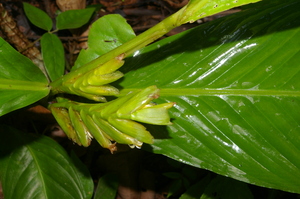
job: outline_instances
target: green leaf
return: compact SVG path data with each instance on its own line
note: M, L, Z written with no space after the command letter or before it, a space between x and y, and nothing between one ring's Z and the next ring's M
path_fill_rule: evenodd
M179 189L180 191L183 187L183 183L182 180L178 179L174 180L170 183L170 184L168 188L168 193L167 198L172 198L172 195L176 195L176 191L177 193Z
M82 26L88 22L92 15L95 9L96 8L85 8L87 9L74 10L70 10L60 13L56 18L56 25L58 30L69 29L73 29L78 28Z
M77 178L80 182L82 184L82 188L81 186L80 191L85 192L85 199L87 199L92 198L94 186L94 183L92 178L87 167L83 163L77 156L74 152L75 151L71 151L71 153L70 157L74 166L75 169L76 167L77 173Z
M260 1L261 0L225 0L221 1L201 0L190 0L188 4L181 10L182 12L179 18L180 24L191 22L191 23L199 19L199 18L203 18L223 11L226 10L239 6Z
M108 173L100 178L95 193L94 199L115 199L116 196L119 183L119 181L118 176L114 173Z
M62 76L64 72L65 64L64 49L62 43L58 37L56 35L48 33L46 33L42 36L41 41L42 55L47 72L51 80L53 81L57 79Z
M211 176L209 175L207 175L201 179L197 182L188 188L186 192L185 193L181 195L180 199L197 199L201 197L201 196L204 192L206 188L209 184L211 180Z
M33 63L30 59L24 56L18 52L12 47L2 38L0 38L0 68L1 72L0 74L0 78L5 79L10 79L28 81L36 82L47 83L47 79L46 78L38 67L35 65ZM36 75L31 75L34 74Z
M24 107L33 103L48 95L49 91L47 79L38 67L31 62L28 58L20 54L1 38L0 39L0 97L0 116L17 109Z
M153 27L141 34L127 42L116 48L104 54L97 58L96 59L97 55L91 51L92 52L81 56L86 57L90 58L84 60L90 60L95 57L95 59L85 64L84 67L79 67L82 65L77 65L73 70L62 78L59 79L52 84L51 85L55 92L64 91L69 93L76 94L77 90L72 91L66 88L65 82L72 81L80 76L85 76L89 72L117 57L127 57L136 51L142 48L151 43L162 36L169 31L185 22L184 19L182 22L182 16L188 15L192 16L194 15L193 11L184 13L186 6L174 14L168 17ZM227 3L229 5L223 7L219 11L228 9L232 8L233 5ZM253 0L246 0L241 3L247 3L253 2ZM204 12L210 12L211 7L208 7ZM91 99L95 99L95 96L85 96ZM233 6L243 5L238 3ZM223 4L225 0L219 0L218 2L222 1ZM200 19L203 16L198 16ZM228 0L225 3L230 1Z
M167 173L163 173L163 175L171 179L179 179L183 178L182 174L177 172L165 172Z
M14 81L13 80L10 82L4 81L0 79L0 116L4 115L10 112L32 104L37 101L48 95L49 91L49 90L45 85L33 83L28 82ZM11 88L17 88L17 90L11 90ZM29 84L25 86L24 85L24 84ZM7 87L8 88L3 88L3 87ZM20 89L18 88L21 87ZM40 90L35 90L38 89Z
M61 146L51 139L45 136L37 136L25 134L5 125L1 125L0 132L0 180L2 184L4 196L7 199L13 199L20 198L24 199L57 198L71 198L86 199L91 198L93 191L93 183L91 177L86 173L86 169L81 166L79 168L77 161L74 163Z
M156 139L154 145L148 146L148 150L163 154L182 162L202 168L246 182L262 186L293 192L300 193L300 164L299 160L300 152L300 66L300 42L299 0L285 2L279 1L271 6L257 4L257 7L202 25L197 28L158 42L135 53L133 57L127 59L122 69L125 76L123 81L118 82L120 87L125 88L120 92L123 94L155 84L161 89L160 96L158 103L169 102L176 102L175 108L170 109L173 125L163 128L149 125L148 129Z
M31 5L31 4L23 2L23 5L26 16L27 16L31 23L38 27L47 31L50 31L52 28L52 19L42 10Z
M106 15L102 17L92 24L89 34L88 41L88 50L81 50L79 56L74 65L73 70L83 65L112 50L126 42L135 37L135 34L131 27L121 15L115 14L109 14L111 15Z
M228 199L239 198L248 199L252 199L254 198L249 188L245 183L225 177L219 176L218 176L210 182L207 186L204 192L200 198L201 199L219 199L217 198Z

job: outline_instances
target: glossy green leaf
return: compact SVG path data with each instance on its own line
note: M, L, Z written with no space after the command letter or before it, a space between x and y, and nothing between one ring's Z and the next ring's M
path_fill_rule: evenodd
M75 169L76 167L77 172L77 176L75 177L76 176L72 176L79 181L78 182L82 185L78 191L81 191L85 197L83 196L85 199L90 199L94 193L94 183L89 171L85 164L83 163L75 153L76 152L71 151L70 157L72 162L71 165L72 163Z
M41 45L43 60L48 74L51 80L53 81L57 79L62 76L64 72L65 64L64 49L62 43L58 37L56 35L48 33L46 33L42 36L41 41Z
M95 9L96 8L85 8L87 9L73 10L68 10L59 14L56 18L56 25L57 29L61 30L64 29L73 29L78 28L82 26L87 23L90 19Z
M82 50L73 69L76 69L90 61L89 66L84 67L85 69L96 67L121 54L124 53L126 56L154 41L170 31L174 28L188 22L191 22L201 18L239 6L249 3L256 2L260 0L218 0L216 1L200 0L195 1L190 1L188 5L169 17L165 19L160 23L134 38L134 33L130 27L121 16L115 15L108 15L101 18L95 23L93 24L94 28L89 34L89 45L95 45L94 50L90 49L88 51ZM118 42L121 37L124 44L118 48L114 50L113 49L119 46ZM98 58L102 54L107 53L106 56ZM215 4L220 5L215 8Z
M121 15L115 14L107 15L100 18L92 24L89 34L88 43L88 50L81 50L79 56L74 65L73 70L91 61L113 49L121 45L126 42L135 37L135 34L131 27Z
M126 42L120 46L104 54L99 57L97 57L97 53L91 51L90 53L84 53L79 56L79 59L83 59L90 62L86 63L85 61L83 64L76 64L72 71L66 75L51 84L51 85L54 90L54 92L58 92L62 91L74 94L78 91L76 89L72 91L66 88L66 82L72 81L81 76L83 77L88 73L86 72L94 70L98 67L119 56L127 57L136 51L142 48L156 40L174 28L179 26L183 23L185 23L184 18L186 16L193 16L198 13L190 10L186 12L184 11L188 8L185 7L180 10L172 15L168 17L148 30ZM239 6L245 3L250 3L258 0L248 0L240 1L243 3L230 4L229 2L232 0L219 0L216 2L221 2L226 4L219 11L223 11L231 8L234 6ZM210 7L206 7L203 12L211 13L214 8ZM91 99L95 99L95 96L85 96ZM197 17L199 18L203 17L202 15ZM83 65L84 63L84 67L79 67ZM207 2L205 1L198 1L201 2ZM92 60L93 58L97 59Z
M10 46L7 42L0 38L0 97L0 116L12 111L23 107L31 104L37 101L46 96L49 92L49 90L46 78L39 68L35 65L26 57L22 55Z
M23 5L26 16L27 16L31 23L38 27L47 31L50 31L52 28L52 19L42 10L31 5L32 4L26 3L24 1Z
M93 199L115 199L116 197L119 181L117 174L113 173L108 173L100 178Z
M158 103L169 102L176 102L175 108L170 109L173 125L163 128L149 125L148 129L156 139L154 145L148 146L148 150L163 154L180 161L246 182L258 185L287 191L300 193L300 115L300 66L300 22L299 1L293 1L273 1L271 5L260 4L245 11L200 26L200 27L160 41L142 50L136 52L134 56L125 60L125 64L122 68L125 75L124 79L118 82L123 94L155 84L161 89L160 96Z
M50 199L63 198L71 198L86 199L91 198L93 191L93 183L91 178L84 167L79 165L77 160L71 159L61 146L51 139L45 136L37 136L25 134L7 126L1 125L0 132L0 180L2 184L4 196L7 199L15 199L19 198L26 199L37 199L46 198Z
M179 18L179 20L181 24L189 22L193 22L199 19L199 18L203 18L223 11L226 10L239 6L260 1L261 0L213 0L215 1L207 0L190 0L188 4L182 9L182 13Z

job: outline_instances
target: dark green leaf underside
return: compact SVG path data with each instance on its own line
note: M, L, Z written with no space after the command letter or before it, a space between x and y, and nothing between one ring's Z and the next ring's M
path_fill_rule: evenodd
M282 2L270 5L261 5L237 14L205 24L200 27L161 41L135 53L134 57L127 59L122 70L127 73L119 84L123 89L122 94L154 84L161 88L161 95L159 103L172 101L176 103L175 108L170 109L174 124L165 128L149 126L150 131L156 139L153 147L147 146L149 150L167 155L177 160L246 182L287 191L300 193L300 164L299 160L300 150L300 66L300 29L299 12L300 3L296 1Z

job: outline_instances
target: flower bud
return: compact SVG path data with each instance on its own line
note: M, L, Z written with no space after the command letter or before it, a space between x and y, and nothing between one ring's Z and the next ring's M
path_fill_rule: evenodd
M85 84L88 85L92 85L97 86L107 84L115 81L119 79L125 75L123 73L119 71L114 71L116 72L100 75L93 75L86 78Z
M66 108L62 108L60 107L58 108L50 105L50 107L49 107L53 115L60 126L67 136L69 138L75 143L76 143L79 145L81 145L81 142L80 142L75 130L74 129L70 119L69 114Z
M86 147L89 146L92 138L92 136L86 126L83 122L81 118L79 113L76 110L75 112L71 106L69 109L69 114L71 122L75 130L81 144Z
M115 141L121 144L125 144L132 145L137 147L141 147L143 143L135 138L134 138L123 133L116 128L108 122L102 119L98 118L94 115L93 114L93 118L95 122L98 126L99 127Z
M159 89L155 86L151 86L139 91L130 93L127 95L105 103L92 104L75 102L61 98L57 98L58 102L49 106L52 112L57 115L58 110L64 110L63 113L66 118L64 124L61 123L63 130L68 130L67 135L75 142L84 146L88 146L93 137L97 140L102 147L107 148L112 152L117 150L114 141L123 144L127 144L132 147L141 147L143 143L152 144L154 139L153 137L140 122L158 125L168 125L172 124L169 117L168 110L175 104L172 102L157 105L151 101L159 96Z
M92 69L93 75L99 75L108 74L113 72L119 69L124 64L123 57L124 59L124 54L122 54L112 59L105 63L93 70Z
M168 109L170 109L176 103L171 102L170 103L166 103L152 106L144 108L141 109L136 111L131 114L131 119L137 121L150 124L161 125L168 125L173 124L170 122L170 118L168 113Z
M77 95L91 99L97 101L101 101L103 102L107 100L101 95L108 96L115 95L119 94L119 90L112 86L108 85L108 84L117 80L124 75L119 71L115 71L118 69L124 64L123 57L124 59L124 53L114 58L89 71L78 73L75 77L70 76L66 77L65 76L49 84L52 88L52 92L55 94L64 92Z
M83 111L81 111L80 114L84 123L85 123L88 128L90 132L100 145L104 148L106 148L110 150L111 152L112 153L117 150L116 143L113 143L111 142L112 138L108 137L106 133L99 127L97 125L91 117Z
M82 92L89 93L93 93L93 95L103 95L110 96L119 94L119 90L116 88L110 85L103 85L101 86L80 86L79 88Z
M93 109L96 110L100 113L101 116L99 117L106 119L107 121L108 117L109 117L116 114L116 113L120 108L122 106L127 103L128 100L134 96L134 93L131 93L125 96L121 97L120 97L116 99L106 103L106 107L105 105L102 109Z
M152 144L153 142L153 136L148 132L144 126L138 123L131 120L114 118L110 117L109 119L108 117L108 122L122 132L140 141L145 143Z
M158 98L159 96L159 89L155 86L150 86L142 90L131 98L124 104L121 106L117 112L117 116L121 118L128 119L130 119L130 114L138 110L143 107L149 103L154 99Z

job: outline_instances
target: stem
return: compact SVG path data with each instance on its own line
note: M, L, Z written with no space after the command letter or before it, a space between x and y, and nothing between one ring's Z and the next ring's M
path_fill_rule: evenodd
M98 67L108 61L122 54L126 57L137 50L145 46L159 38L177 26L182 25L177 20L181 13L180 11L185 9L185 6L181 10L165 19L161 22L129 41L109 52L92 61L77 69L65 75L59 79L49 84L52 89L52 94L56 94L63 91L60 87L63 86L67 86L67 84L71 84L80 76L85 73Z
M17 80L4 79L0 78L0 89L3 90L17 90L36 91L47 90L49 89L47 84L39 82L33 82L29 81Z

